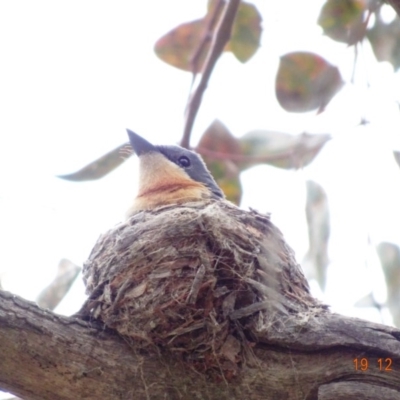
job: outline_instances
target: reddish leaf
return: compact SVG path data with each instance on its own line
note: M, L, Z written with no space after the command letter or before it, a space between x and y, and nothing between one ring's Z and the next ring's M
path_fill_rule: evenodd
M350 45L362 40L364 38L366 29L366 24L364 24L363 17L364 12L367 8L366 0L327 0L323 6L317 23L323 28L325 34L336 41L344 42Z
M165 62L180 69L194 72L192 60L195 50L198 47L206 26L205 18L182 24L172 30L159 39L156 43L154 49L157 56ZM203 50L199 56L198 65L203 65L210 43L210 37L208 37L208 43L204 46Z
M129 157L131 152L125 152L123 157L122 151L130 146L126 144L121 145L92 162L84 167L78 171L70 174L57 176L65 180L76 181L84 181L100 179L115 169L125 161Z
M280 63L276 79L276 92L277 98L281 106L286 110L292 112L306 112L316 109L323 110L336 93L343 87L343 81L337 67L333 66L320 56L309 52L292 52L281 57Z
M211 151L214 153L218 153L223 156L240 153L240 146L237 139L233 136L226 126L219 120L212 121L212 123L203 134L197 147L198 150L202 150L202 149Z
M246 62L253 56L259 47L262 28L261 27L261 23L262 19L260 13L254 5L242 1L237 12L235 20L232 29L230 42L228 42L226 49L227 51L231 51L240 62Z
M240 171L241 170L263 163L286 169L297 168L303 167L310 164L325 144L331 138L329 134L309 134L305 133L298 135L293 135L286 133L271 131L252 131L243 136L239 141L241 146L242 154L242 160L239 164Z
M240 203L242 191L239 175L239 170L235 162L231 160L232 155L236 155L240 154L240 147L238 141L220 121L216 120L206 129L195 151L201 154L212 174L228 199L236 204Z
M211 0L208 4L208 10L206 16L200 19L182 24L173 29L160 38L156 43L154 49L157 56L166 63L183 70L197 73L200 72L210 46L213 32L223 8L224 3L217 0ZM236 58L242 62L245 62L251 58L259 47L261 32L261 17L258 11L254 5L248 3L242 2L239 7L232 29L232 34L231 39L226 46L225 51L232 51ZM195 53L200 50L200 55ZM194 63L195 54L196 54L196 62Z

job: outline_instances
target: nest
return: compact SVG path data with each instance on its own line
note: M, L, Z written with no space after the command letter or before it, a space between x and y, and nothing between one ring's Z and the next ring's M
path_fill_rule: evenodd
M319 307L319 303L310 295L308 285L294 257L293 252L286 244L281 233L271 222L268 216L252 211L244 211L225 201L211 201L207 203L190 203L179 206L166 206L150 211L141 211L100 237L83 269L84 278L89 296L85 308L90 318L99 319L126 337L130 337L140 347L161 347L178 354L201 371L222 373L229 378L237 375L258 332L311 307Z

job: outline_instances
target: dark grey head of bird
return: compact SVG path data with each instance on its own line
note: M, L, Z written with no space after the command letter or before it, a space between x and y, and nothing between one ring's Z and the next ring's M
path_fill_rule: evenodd
M193 180L203 184L210 190L215 198L223 198L225 197L223 193L209 171L206 165L199 154L179 146L175 145L153 145L142 137L127 128L127 131L131 146L135 153L140 157L141 155L153 152L161 154L179 167Z

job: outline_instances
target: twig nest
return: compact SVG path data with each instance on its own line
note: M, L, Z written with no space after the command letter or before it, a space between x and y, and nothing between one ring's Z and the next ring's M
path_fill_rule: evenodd
M83 269L84 278L89 296L85 309L91 318L100 319L109 327L115 329L122 335L130 337L140 346L157 345L181 354L201 371L220 371L228 378L236 375L259 331L312 307L319 307L319 303L309 294L308 284L294 258L293 252L286 244L281 233L271 222L269 216L259 214L255 211L244 211L225 201L214 201L206 203L190 203L179 206L166 206L150 211L138 212L127 221L117 226L100 237Z

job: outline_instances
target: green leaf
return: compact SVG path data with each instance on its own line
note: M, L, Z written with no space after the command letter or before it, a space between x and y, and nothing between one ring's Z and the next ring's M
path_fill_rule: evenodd
M201 154L209 169L228 199L236 204L240 204L242 193L242 189L239 174L239 170L235 162L231 160L232 155L240 155L240 147L238 141L220 121L215 120L207 129L203 134L197 147L196 151Z
M237 12L235 20L232 29L230 41L227 45L226 50L231 51L240 62L247 62L256 52L260 45L260 39L262 30L261 25L262 19L260 13L254 5L242 1Z
M304 133L297 135L292 135L287 133L272 131L256 130L248 133L239 139L242 155L242 159L239 163L240 171L259 164L264 163L285 169L300 168L310 164L325 144L332 137L328 134L312 134Z
M363 20L363 15L367 8L366 0L327 0L323 6L320 15L318 19L318 23L322 28L325 34L334 40L346 43L350 45L362 40L364 38L366 30L366 25Z
M333 66L320 56L316 54L307 52L292 52L281 57L280 63L276 78L276 92L277 98L281 106L286 110L292 112L307 112L318 108L321 113L334 96L343 87L343 81L337 67Z
M121 145L92 162L81 169L73 173L65 175L58 175L59 178L71 181L87 181L99 179L103 177L115 169L120 165L131 155L131 151L125 151L131 147L126 143ZM124 153L124 158L122 153Z

